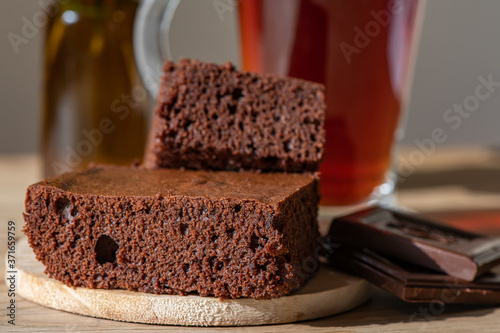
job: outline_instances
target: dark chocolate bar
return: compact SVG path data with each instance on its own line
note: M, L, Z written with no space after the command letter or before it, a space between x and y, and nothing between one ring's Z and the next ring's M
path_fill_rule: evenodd
M410 264L393 259L389 259L367 249L355 249L340 245L332 251L329 259L334 267L366 279L381 288L408 302L429 302L466 304L500 304L500 266L495 268L497 270L485 274L473 282L457 279L441 273L437 273L417 265Z
M478 276L488 271L494 266L500 263L500 238L489 237L456 229L433 221L379 207L374 207L349 215L334 219L329 232L330 239L335 242L361 248L365 248L440 272L462 280L472 281Z

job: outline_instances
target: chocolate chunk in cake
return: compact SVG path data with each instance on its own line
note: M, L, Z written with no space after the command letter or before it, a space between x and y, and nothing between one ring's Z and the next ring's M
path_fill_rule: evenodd
M326 108L323 85L292 78L285 78L274 75L237 71L231 64L219 65L184 59L177 63L166 61L144 162L146 168L157 168L166 167L173 168L184 167L190 169L284 171L291 172L316 171L323 156L325 139L324 121Z
M79 172L65 174L30 186L27 191L24 231L38 260L42 262L50 276L70 286L110 289L124 289L149 293L185 295L192 292L204 296L211 295L223 298L251 297L258 299L278 297L289 293L303 284L311 272L304 268L305 263L316 247L317 230L318 182L316 174L260 174L248 172L221 172L162 169L147 170L113 167L95 167Z

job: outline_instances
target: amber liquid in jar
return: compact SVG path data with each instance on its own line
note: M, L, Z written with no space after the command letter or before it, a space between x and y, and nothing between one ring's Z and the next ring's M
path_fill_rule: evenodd
M47 27L45 58L43 132L42 147L45 177L85 167L89 162L119 164L129 164L141 159L145 143L148 101L148 96L137 71L134 58L132 41L134 20L138 2L133 0L70 0L59 4L57 14L52 17Z
M247 70L262 72L271 72L287 76L296 77L325 84L327 105L325 157L321 166L322 205L348 205L360 203L368 198L375 188L385 182L387 173L391 166L391 152L402 103L401 99L408 64L414 21L418 0L393 1L389 0L278 0L272 1L250 0L239 0L240 31L242 44L243 67ZM393 13L398 13L398 18L394 18Z

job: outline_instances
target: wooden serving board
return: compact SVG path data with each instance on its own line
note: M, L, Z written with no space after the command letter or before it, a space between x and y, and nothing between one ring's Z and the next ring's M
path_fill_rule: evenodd
M45 267L37 261L25 238L17 243L17 288L19 295L28 300L52 308L88 316L131 322L156 324L200 326L239 326L287 323L325 317L347 311L365 302L371 295L370 285L364 280L324 267L300 290L288 296L270 300L239 299L223 300L211 297L158 295L121 290L110 290L69 287L56 280L48 278L43 272Z

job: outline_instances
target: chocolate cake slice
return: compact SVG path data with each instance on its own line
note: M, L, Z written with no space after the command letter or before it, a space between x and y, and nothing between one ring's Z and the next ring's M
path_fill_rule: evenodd
M324 123L326 106L323 85L292 78L284 78L274 75L237 71L230 63L219 65L184 59L176 63L166 62L144 160L145 168L159 168L164 167L175 168L184 167L190 169L282 171L291 172L316 171L323 156L325 139Z
M317 228L318 182L316 174L259 174L248 172L221 172L162 169L147 170L115 167L95 167L83 171L66 174L31 185L27 191L24 231L37 258L46 266L46 274L70 286L110 289L124 289L149 293L185 295L189 293L226 298L252 297L258 299L278 297L289 293L302 285L312 272L306 262L316 248Z

